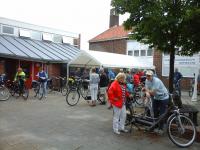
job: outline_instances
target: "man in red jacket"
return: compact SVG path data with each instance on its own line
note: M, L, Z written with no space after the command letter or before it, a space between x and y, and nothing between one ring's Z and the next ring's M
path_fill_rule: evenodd
M126 111L126 107L125 105L126 101L126 97L130 95L129 94L126 90L126 83L125 85L126 75L123 73L119 73L116 77L114 81L112 83L108 91L108 96L109 100L113 107L113 129L114 133L119 134L120 134L120 131L124 132L128 132L129 131L125 129Z

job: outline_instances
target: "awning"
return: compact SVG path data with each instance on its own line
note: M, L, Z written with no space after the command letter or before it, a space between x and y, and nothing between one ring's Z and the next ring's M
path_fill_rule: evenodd
M81 51L79 55L71 61L70 61L69 65L74 66L101 66L111 68L134 68L147 69L151 69L156 68L150 63L146 61L145 62L139 58L138 58L131 56L119 54L110 53L106 52L93 51L89 50L90 51Z
M34 61L49 62L66 63L70 61L80 53L80 49L77 48L73 46L66 44L55 43L51 42L41 41L24 38L15 37L11 36L4 35L0 35L0 57L4 57L18 59L29 60Z

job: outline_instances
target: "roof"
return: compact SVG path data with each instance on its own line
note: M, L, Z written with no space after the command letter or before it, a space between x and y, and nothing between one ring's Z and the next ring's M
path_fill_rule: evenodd
M95 66L101 66L111 68L135 68L146 69L155 68L154 66L147 62L140 60L140 58L132 56L125 55L112 53L96 51L92 51L90 50L88 51L81 51L81 53L75 58L71 61L70 60L69 65L74 66Z
M104 41L116 39L128 38L128 34L130 33L130 29L129 31L124 29L125 28L121 25L122 26L114 26L110 28L104 32L98 35L90 40L88 41L91 42Z
M80 51L81 50L70 45L65 44L48 42L35 40L10 36L4 35L0 35L0 53L1 57L13 58L18 59L29 60L36 61L49 62L53 62L66 63L72 60Z

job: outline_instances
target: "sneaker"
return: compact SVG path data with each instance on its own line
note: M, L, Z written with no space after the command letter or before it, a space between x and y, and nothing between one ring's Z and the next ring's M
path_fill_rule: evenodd
M122 129L119 131L126 133L128 133L130 131L126 129Z
M154 132L158 134L159 135L163 135L164 133L165 132L161 129L154 129Z
M118 135L120 135L120 132L118 130L114 130L114 133Z

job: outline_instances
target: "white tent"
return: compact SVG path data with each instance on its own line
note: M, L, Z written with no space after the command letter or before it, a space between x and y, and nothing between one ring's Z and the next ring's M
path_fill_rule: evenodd
M69 66L96 66L112 68L134 68L147 69L151 69L155 68L151 63L142 61L138 58L131 56L119 54L110 53L106 52L92 51L91 50L87 51L82 50L73 60L69 62Z

